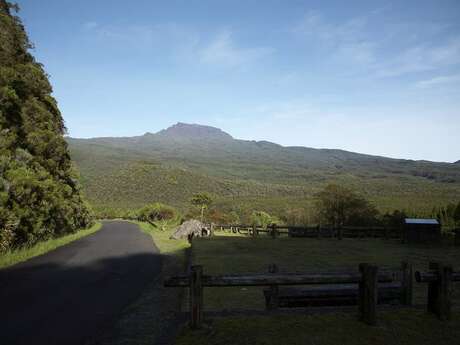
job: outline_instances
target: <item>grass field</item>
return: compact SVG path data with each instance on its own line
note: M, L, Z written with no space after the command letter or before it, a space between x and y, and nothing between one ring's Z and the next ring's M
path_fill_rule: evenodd
M390 241L378 239L345 239L341 241L334 239L279 238L275 240L267 237L249 238L223 235L212 238L194 239L192 251L193 264L203 265L205 274L266 272L268 264L277 263L281 272L310 271L328 271L344 269L357 269L358 264L362 262L374 263L383 268L398 269L402 260L407 260L413 264L415 269L426 270L429 261L439 261L452 264L456 269L460 268L460 249L450 245L431 246L425 245L404 245L397 241ZM209 320L210 326L204 330L193 332L185 327L177 340L177 344L227 344L230 338L232 344L391 344L458 344L460 333L460 309L455 308L453 321L443 323L422 310L412 309L389 311L383 311L378 314L378 327L367 326L357 321L355 313L340 313L311 315L257 316L217 318ZM261 310L265 307L261 288L204 288L205 311L242 310ZM426 284L414 283L414 304L426 304ZM460 290L458 287L454 293L454 306L460 306Z
M33 257L38 256L74 241L83 237L91 234L97 231L101 228L102 224L98 222L88 229L83 229L71 234L66 235L61 237L40 242L31 247L26 248L22 248L17 250L7 252L4 254L0 255L0 269L25 261Z
M192 257L193 263L203 265L205 274L267 272L269 264L273 263L277 264L281 272L295 272L322 271L346 269L357 270L359 263L365 262L375 264L382 268L398 269L401 261L405 260L413 264L415 269L426 270L430 261L438 261L452 264L456 268L460 268L460 248L449 245L438 246L420 245L402 245L398 240L368 239L345 239L341 241L334 239L317 239L281 237L275 240L267 237L252 238L231 236L224 235L211 238L195 239L192 250ZM244 309L264 309L264 304L261 288L208 288L204 290L205 296L205 306L207 310ZM415 303L424 303L426 288L425 284L415 284ZM460 288L455 295L460 304Z
M401 311L379 313L379 325L375 327L368 326L358 321L355 315L342 313L323 315L310 315L266 316L213 319L210 328L194 332L185 327L176 341L176 345L196 345L200 344L215 345L231 344L240 345L298 345L419 345L434 345L438 344L449 345L459 344L460 334L460 314L456 313L453 320L449 322L442 322L420 310L399 310Z

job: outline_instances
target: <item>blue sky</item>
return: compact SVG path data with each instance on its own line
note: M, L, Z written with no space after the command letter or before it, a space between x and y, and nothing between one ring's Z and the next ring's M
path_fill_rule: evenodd
M269 1L157 1L19 0L20 14L35 48L33 52L49 74L70 135L76 137L113 136L129 136L158 131L179 121L216 126L241 139L267 140L286 145L333 148L401 158L455 161L460 159L460 0L411 1Z

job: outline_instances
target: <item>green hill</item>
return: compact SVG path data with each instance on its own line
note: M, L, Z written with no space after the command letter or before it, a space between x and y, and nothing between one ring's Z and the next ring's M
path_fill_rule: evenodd
M161 201L185 209L192 194L201 191L207 191L217 199L219 205L225 208L255 208L269 210L276 214L291 207L309 207L315 193L327 183L336 182L349 186L359 191L375 203L381 210L404 209L429 211L435 206L458 201L460 193L460 168L458 164L394 159L355 153L341 150L319 149L300 147L285 147L270 142L237 140L219 129L206 126L179 123L155 134L149 133L138 137L81 139L67 138L72 156L77 163L81 172L83 184L88 197L98 209L109 208L131 209L153 201Z

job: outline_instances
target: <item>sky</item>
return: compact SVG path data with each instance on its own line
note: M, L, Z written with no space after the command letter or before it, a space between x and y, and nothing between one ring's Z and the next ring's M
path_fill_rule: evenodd
M320 148L334 148L389 157L453 162L460 159L460 0L375 1L321 1L267 0L253 1L187 0L181 1L123 0L17 0L21 10L19 14L35 47L32 52L48 73L70 137L131 136L158 131L179 122L194 123L218 127L239 139L272 141L287 146L304 146Z

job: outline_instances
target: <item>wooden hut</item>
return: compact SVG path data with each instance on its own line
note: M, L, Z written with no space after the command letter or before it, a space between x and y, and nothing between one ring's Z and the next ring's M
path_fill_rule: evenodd
M406 218L404 222L404 234L403 238L405 243L428 243L439 242L441 239L441 225L438 220L434 219L428 219Z

